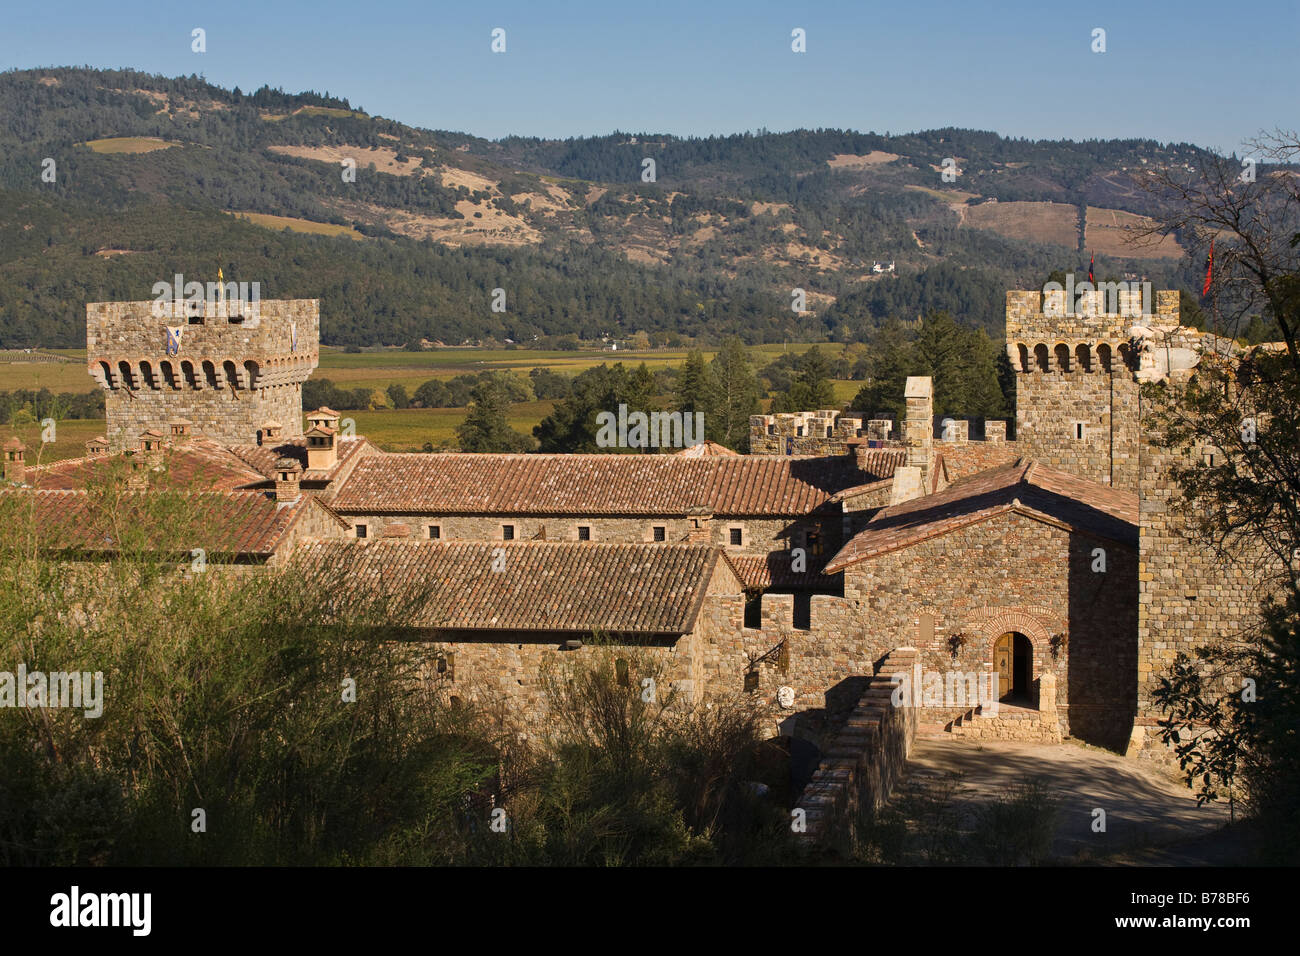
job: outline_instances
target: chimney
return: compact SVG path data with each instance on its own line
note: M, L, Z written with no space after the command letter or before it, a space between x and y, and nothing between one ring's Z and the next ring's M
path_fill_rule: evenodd
M161 457L164 435L152 428L142 432L139 438L139 449L151 464Z
M1005 420L995 419L986 419L984 424L985 434L985 441L992 443L1002 443L1006 442L1007 424Z
M304 435L307 445L308 469L315 471L328 471L337 463L336 433L334 429L320 424L316 424Z
M281 423L273 419L269 419L261 425L261 436L263 441L271 440L272 441L280 439L283 427Z
M933 471L933 404L932 379L927 376L907 377L905 390L906 412L903 434L907 452L906 465L920 469L921 486L924 490Z
M109 449L109 444L106 438L102 436L98 436L87 441L85 444L88 456L92 456L106 454Z
M689 526L687 538L688 543L695 544L699 543L706 544L711 542L712 534L711 529L712 511L706 507L691 508L687 515Z
M326 406L322 406L315 411L306 413L306 417L309 429L313 427L321 427L337 431L340 419L339 414Z
M25 446L18 437L14 436L7 441L3 447L4 456L3 463L3 477L5 481L22 485L27 483L27 467L25 463Z
M300 463L296 459L288 457L282 457L277 460L275 465L276 477L274 496L277 503L286 504L297 501L301 497L300 480L303 470Z
M176 418L169 421L169 426L171 437L173 441L186 439L192 435L193 422L184 418Z
M129 449L123 453L129 468L127 478L127 486L129 490L138 491L147 489L149 484L148 471L148 463L145 459L142 451Z

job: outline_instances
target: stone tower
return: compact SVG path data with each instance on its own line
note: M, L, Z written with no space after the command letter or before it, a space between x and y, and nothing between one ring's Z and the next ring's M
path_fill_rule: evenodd
M1140 425L1138 360L1130 345L1131 326L1155 323L1178 325L1178 292L1158 291L1155 297L1155 315L1144 315L1139 290L1098 290L1083 293L1073 308L1066 308L1066 292L1008 290L1006 300L1006 337L1008 354L1016 376L1016 438L1024 454L1076 475L1130 491L1138 491Z
M264 422L284 422L284 439L302 435L302 385L319 363L319 299L296 300L261 300L253 310L246 304L176 302L161 307L154 301L91 303L87 305L88 372L106 393L107 440L113 452L137 447L141 433L151 429L166 434L173 419L188 419L193 435L230 444L259 444Z

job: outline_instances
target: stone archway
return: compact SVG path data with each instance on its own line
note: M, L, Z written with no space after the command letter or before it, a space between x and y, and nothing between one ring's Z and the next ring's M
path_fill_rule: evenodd
M1040 617L1030 609L1020 608L990 608L972 618L966 626L971 632L980 651L982 661L987 662L996 670L995 657L999 641L1006 635L1020 635L1028 644L1027 672L1022 679L1027 687L1032 687L1036 678L1040 677L1043 672L1041 665L1044 660L1043 655L1050 646L1050 633Z

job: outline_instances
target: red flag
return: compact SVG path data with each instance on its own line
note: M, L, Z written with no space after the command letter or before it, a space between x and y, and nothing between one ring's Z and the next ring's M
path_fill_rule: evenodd
M1211 288L1212 280L1213 257L1214 241L1212 237L1210 248L1207 256L1205 277L1202 294L1203 297L1209 294Z
M1095 254L1091 254L1088 276L1088 282L1091 284L1095 282L1094 275Z

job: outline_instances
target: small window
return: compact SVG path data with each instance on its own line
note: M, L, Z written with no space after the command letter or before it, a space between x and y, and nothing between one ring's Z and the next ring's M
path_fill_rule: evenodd
M1074 438L1081 441L1084 437L1084 422L1075 422L1073 425Z
M653 540L656 542L662 542L666 540L666 526L653 526Z
M366 525L362 524L359 524L355 526L356 538L366 538L368 533L368 529Z
M515 534L515 529L514 525L502 525L502 536L503 540L514 540Z
M591 541L591 528L588 526L578 526L577 531L578 541Z
M762 629L762 617L761 613L762 601L762 594L753 594L746 597L744 609L743 627L751 629Z
M729 531L729 537L730 545L735 546L741 546L743 542L743 534L741 528L731 528Z
M439 540L441 537L441 527L438 525L428 525L428 536L430 540Z

